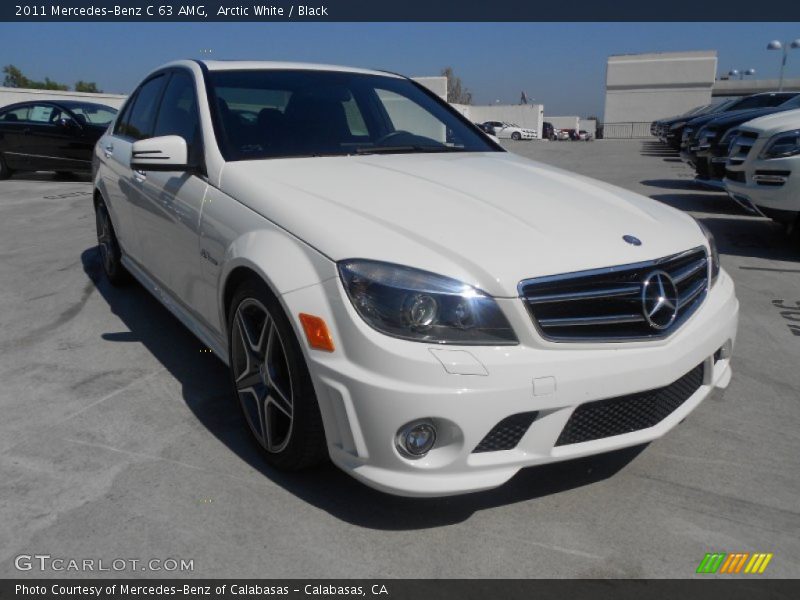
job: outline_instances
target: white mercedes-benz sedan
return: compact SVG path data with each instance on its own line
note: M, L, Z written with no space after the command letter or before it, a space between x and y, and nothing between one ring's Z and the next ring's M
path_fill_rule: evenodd
M155 70L135 90L95 149L93 182L98 238L104 273L117 286L133 275L231 369L231 391L268 463L282 469L301 469L328 459L367 485L395 494L437 497L501 486L521 468L642 444L660 437L685 418L713 389L727 387L739 308L731 279L721 267L712 236L690 216L637 194L507 153L446 103L415 82L396 74L330 66L288 63L178 61Z

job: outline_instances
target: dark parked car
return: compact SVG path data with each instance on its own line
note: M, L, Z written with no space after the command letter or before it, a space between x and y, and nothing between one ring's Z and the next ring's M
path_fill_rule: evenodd
M33 101L10 105L0 108L0 179L6 178L14 171L27 171L48 170L64 173L91 171L91 162L94 145L104 132L117 113L116 109L100 104L75 101Z
M673 139L677 136L678 142L680 142L680 134L675 132L682 129L686 122L698 116L704 115L723 110L726 106L734 101L733 98L719 103L704 105L690 110L683 114L665 118L655 121L651 125L651 132L663 142L672 145ZM672 129L674 124L675 130Z
M697 142L687 150L696 171L698 180L722 188L722 180L725 175L725 167L731 144L736 137L737 127L751 120L767 115L790 110L800 109L800 94L796 94L793 98L776 107L756 109L744 111L736 111L722 115L710 121L696 132L694 138Z
M542 139L547 139L552 141L556 141L556 133L552 123L548 122L543 122L542 129Z

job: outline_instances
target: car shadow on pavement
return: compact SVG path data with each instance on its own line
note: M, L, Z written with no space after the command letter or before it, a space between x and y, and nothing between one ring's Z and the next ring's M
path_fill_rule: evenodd
M88 173L60 173L40 171L38 172L15 172L11 174L9 181L30 181L53 182L68 182L91 183L91 175Z
M797 235L789 236L781 225L769 219L758 217L735 218L714 216L698 218L714 235L720 254L726 255L794 262L800 262L800 242Z
M724 194L716 192L694 192L696 193L670 194L653 194L648 197L683 211L692 211L716 214L725 214L737 216L739 215L744 216L749 215L738 203Z
M720 254L756 258L789 261L800 261L800 235L789 236L781 225L769 219L750 214L736 202L724 194L714 191L705 193L667 194L654 194L651 198L686 212L697 212L712 216L697 217L714 234Z
M708 190L708 188L698 183L693 179L658 179L654 180L644 180L640 182L643 185L650 187L655 187L664 189L685 190Z
M83 270L114 313L121 319L129 332L101 334L103 340L123 343L138 342L144 345L181 385L183 400L199 421L219 440L242 460L271 481L308 503L343 521L362 527L383 530L416 530L458 523L467 520L477 511L552 495L599 482L613 476L633 460L646 446L641 446L596 456L522 470L506 484L495 490L445 498L414 499L392 496L368 488L330 464L311 470L295 473L278 472L265 462L258 447L250 438L243 417L230 394L228 368L211 353L165 308L139 284L132 283L124 289L113 288L104 276L97 247L91 247L81 254Z
M662 157L679 157L679 152L659 141L646 141L642 143L640 152L643 156Z

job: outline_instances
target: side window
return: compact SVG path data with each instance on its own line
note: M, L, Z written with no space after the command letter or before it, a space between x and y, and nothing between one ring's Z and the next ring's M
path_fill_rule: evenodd
M145 82L138 90L124 134L136 140L144 139L152 136L158 105L165 82L167 76L159 75Z
M193 147L198 135L199 125L197 101L193 78L187 73L177 70L172 76L166 88L160 107L154 130L152 136L178 135L185 139L189 148Z
M8 123L9 122L20 122L27 121L30 109L30 106L23 106L0 113L0 121Z
M61 110L51 105L35 104L30 107L30 111L28 117L29 122L39 125L45 125L54 123L61 116Z
M116 135L127 135L126 133L131 110L135 101L135 92L134 92L124 106L115 123L113 133Z

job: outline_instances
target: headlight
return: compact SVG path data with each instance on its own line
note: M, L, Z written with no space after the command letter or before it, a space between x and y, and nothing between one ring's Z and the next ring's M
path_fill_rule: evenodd
M800 130L796 130L789 132L785 132L774 135L767 143L759 158L770 159L788 157L800 154Z
M697 136L699 139L701 145L710 144L713 139L717 136L718 132L713 129L703 128L698 132Z
M731 128L726 131L720 140L720 147L727 148L729 154L732 149L733 144L737 137L739 132L737 128Z
M729 143L734 139L738 133L738 129L734 128L730 128L724 133L720 141L721 144Z
M387 335L409 340L431 343L473 345L509 345L518 343L516 336L495 300L480 290L456 280L404 266L368 260L347 260L339 263L339 270L346 292L359 315L373 328Z
M698 225L708 241L710 252L709 256L710 264L710 282L709 287L713 286L717 279L720 271L720 264L719 255L714 236L708 228L699 221L697 221Z
M673 123L670 127L671 131L672 130L678 129L686 125L686 121L678 121L680 122Z

